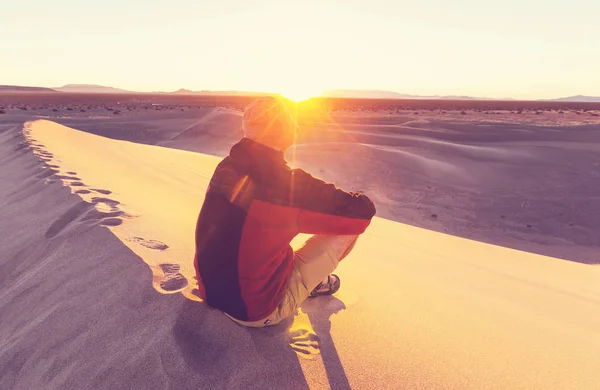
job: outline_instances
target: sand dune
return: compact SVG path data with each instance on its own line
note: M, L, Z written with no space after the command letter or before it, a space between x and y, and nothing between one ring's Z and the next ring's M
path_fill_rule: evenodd
M209 178L219 159L214 156L105 138L43 120L5 128L0 135L0 236L3 242L0 263L0 388L294 388L533 388L598 389L597 359L600 348L600 268L477 242L378 218L339 269L344 285L338 296L307 302L297 316L278 327L260 330L241 328L197 298L192 271L193 228ZM485 150L489 158L512 168L509 180L518 180L517 169L529 160L529 152L537 153L532 170L560 156L551 145L552 155L533 145L472 145L440 140L425 143L440 149L424 153L423 139L410 147L384 146L369 142L370 147L344 142L300 146L290 158L295 164L312 166L316 173L363 186L388 202L387 214L400 221L421 203L430 209L413 211L414 219L433 210L426 186L438 186L439 161L452 167L445 175L457 180L456 170L473 174L465 159L476 161ZM444 187L443 200L462 195L460 202L448 200L447 206L465 203L465 208L481 204L476 183ZM504 202L507 211L526 214L536 207L496 189L496 202ZM585 259L585 247L597 255L597 236L590 235L589 247L564 241L565 247ZM187 129L168 140L194 144L196 127L190 119ZM566 236L555 216L540 237ZM236 120L234 115L216 111L204 122ZM477 230L477 221L447 222ZM525 179L510 187L529 189ZM210 134L198 148L210 148ZM582 165L555 173L568 175ZM573 196L586 196L583 184ZM579 163L592 161L593 157L583 154ZM409 180L419 184L400 191ZM405 166L393 168L400 157ZM485 218L485 210L479 210L478 218ZM222 128L233 135L237 129ZM505 210L495 205L494 212Z
M598 126L543 126L496 124L483 121L477 124L432 120L431 128L383 130L378 126L363 125L353 128L342 122L333 126L317 125L304 144L297 149L293 159L299 166L304 166L345 187L361 187L376 195L379 215L392 220L489 243L590 264L597 264L600 240L598 219L591 216L590 210L600 208L597 178L600 174L599 137Z
M220 108L217 108L208 113L198 121L183 129L183 131L170 139L158 142L158 145L187 150L202 152L222 156L228 154L231 145L244 135L241 130L241 122L242 112Z

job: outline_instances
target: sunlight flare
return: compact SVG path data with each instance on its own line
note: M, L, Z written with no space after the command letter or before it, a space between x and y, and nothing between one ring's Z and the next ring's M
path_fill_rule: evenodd
M312 89L306 88L299 86L294 88L284 89L281 93L282 96L296 102L301 102L320 95L321 94L316 92Z

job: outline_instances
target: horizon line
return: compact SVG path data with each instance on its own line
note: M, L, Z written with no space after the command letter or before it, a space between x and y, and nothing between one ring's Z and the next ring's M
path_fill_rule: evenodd
M385 100L417 99L424 100L482 100L505 101L552 101L569 99L574 98L588 98L597 99L600 103L600 96L586 95L578 94L567 96L548 98L527 98L497 97L462 95L457 95L453 94L447 95L429 95L409 94L392 90L380 89L362 89L340 88L324 89L320 94L311 95L307 99L314 98L380 99ZM22 85L10 84L0 85L0 88L14 87L15 88L41 88L50 90L61 93L86 93L84 92L75 92L61 91L60 88L73 87L79 87L102 88L115 90L115 92L87 92L90 93L121 94L174 94L189 95L207 93L214 93L225 92L249 95L277 95L285 97L285 93L254 90L226 89L210 89L194 90L183 87L175 90L169 91L162 90L148 91L132 90L116 87L97 84L71 83L60 86L51 87L36 85ZM329 96L328 94L345 92L348 93L371 93L394 94L398 97L388 96L390 97L364 96L360 97L352 96Z

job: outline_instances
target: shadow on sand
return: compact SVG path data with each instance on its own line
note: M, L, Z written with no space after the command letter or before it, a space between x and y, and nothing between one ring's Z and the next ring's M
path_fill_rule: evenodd
M303 372L299 355L304 347L312 346L320 351L330 388L339 389L350 389L349 382L330 334L331 328L330 317L346 308L343 302L332 296L308 301L302 306L316 335L307 330L302 337L294 337L294 318L290 317L278 325L265 328L247 328L235 323L205 304L187 300L183 303L173 327L173 336L187 365L201 375L214 372L216 362L220 365L216 371L222 372L223 379L228 380L234 372L240 373L232 386L262 387L297 388L309 388L305 375L310 373ZM262 375L258 377L252 368L257 364L261 364ZM247 382L242 386L243 378L242 372L248 370ZM223 359L223 354L229 355L230 359Z
M319 346L322 359L327 376L330 388L335 389L351 389L350 385L335 345L331 336L331 317L336 314L346 309L345 303L333 296L329 297L320 297L316 299L306 301L303 306L303 311L307 314L314 331L319 339Z

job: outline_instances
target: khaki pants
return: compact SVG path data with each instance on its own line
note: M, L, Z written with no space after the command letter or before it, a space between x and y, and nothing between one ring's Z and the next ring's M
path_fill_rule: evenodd
M261 327L277 324L287 317L295 312L300 305L318 285L322 281L337 268L339 261L348 255L357 241L358 235L314 235L306 241L304 245L294 253L294 266L285 296L280 304L274 312L264 319L252 322L241 321L228 316L233 320L243 325L253 327Z

